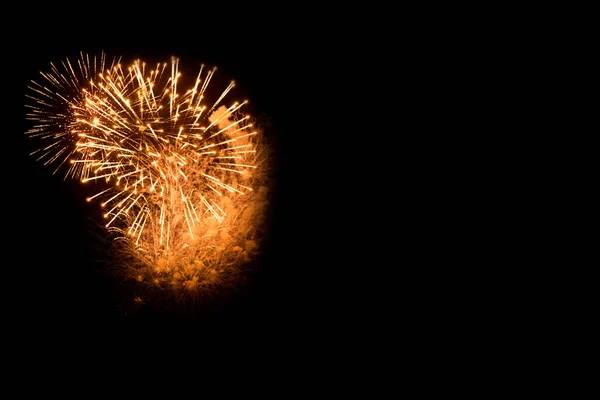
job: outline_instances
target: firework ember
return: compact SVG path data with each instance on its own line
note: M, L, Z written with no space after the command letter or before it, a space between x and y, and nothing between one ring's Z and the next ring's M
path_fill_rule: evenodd
M158 290L167 289L183 294L213 292L236 282L243 265L251 261L259 250L261 226L269 191L266 182L267 157L260 130L251 116L244 113L247 101L228 101L235 84L231 82L215 94L209 86L217 68L207 69L203 64L189 86L184 86L179 60L173 57L170 62L149 65L139 59L125 68L118 57L109 61L104 53L93 57L82 53L75 61L66 59L59 64L50 64L50 70L29 85L27 118L34 124L25 134L40 141L32 155L46 165L52 165L55 173L62 170L66 177L96 183L100 189L86 200L98 203L104 211L104 225L118 252L115 263L122 265L122 272L138 282Z

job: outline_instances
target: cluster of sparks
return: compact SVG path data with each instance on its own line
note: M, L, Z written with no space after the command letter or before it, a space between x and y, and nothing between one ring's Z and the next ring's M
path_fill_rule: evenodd
M99 202L105 211L106 227L116 229L141 249L170 249L180 244L175 236L182 226L190 242L198 231L194 226L209 218L221 223L228 213L220 204L223 197L235 198L252 192L252 175L255 168L256 150L253 136L257 134L249 116L241 112L247 101L226 104L227 94L236 86L233 81L208 103L207 88L217 69L206 69L201 66L196 79L189 89L182 90L179 60L173 56L170 62L150 66L139 59L126 68L122 66L119 59L107 60L105 54L91 57L82 53L75 61L65 60L59 64L51 64L50 73L41 72L41 81L31 81L27 118L35 123L25 134L40 139L42 144L33 154L40 161L66 171L65 176L85 182L102 181L102 189L86 200Z

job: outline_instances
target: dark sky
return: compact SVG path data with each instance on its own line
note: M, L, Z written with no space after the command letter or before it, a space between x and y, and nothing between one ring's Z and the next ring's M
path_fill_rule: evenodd
M117 324L140 319L155 319L160 322L181 319L201 324L207 318L213 320L252 321L271 320L274 315L284 316L292 312L292 293L295 289L293 272L302 258L301 254L287 255L287 250L294 248L291 238L300 237L298 224L289 218L299 218L299 209L293 209L293 187L285 179L286 158L284 154L286 145L291 143L290 137L305 129L299 123L301 111L298 106L309 88L301 76L305 61L302 56L302 44L284 38L276 26L262 25L260 33L251 26L244 27L210 24L182 29L163 27L146 32L135 26L114 26L104 31L94 24L92 29L83 21L75 29L62 20L58 23L44 21L28 25L29 39L11 45L10 87L11 129L3 135L9 138L5 148L6 198L5 214L10 221L10 246L15 252L12 270L14 296L12 310L20 322L33 319L57 326L69 326L84 323ZM276 185L272 201L273 219L272 236L255 284L241 299L217 306L208 318L204 312L198 316L193 311L175 315L153 309L141 312L133 312L122 304L132 299L123 297L106 276L105 267L96 261L95 238L89 233L95 229L96 209L85 201L85 190L75 181L64 181L62 175L52 176L52 170L35 161L28 153L35 148L22 132L29 126L24 117L25 88L30 79L37 79L39 71L47 70L49 63L77 57L80 51L91 55L104 51L109 56L121 56L128 61L137 58L167 62L171 56L179 57L182 66L195 73L200 63L218 67L217 74L235 79L240 93L251 102L251 111L271 121L270 134L277 150ZM286 159L291 163L300 148L296 147Z

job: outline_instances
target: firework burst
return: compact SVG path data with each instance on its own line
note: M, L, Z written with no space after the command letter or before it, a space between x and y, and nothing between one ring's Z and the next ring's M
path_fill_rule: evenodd
M54 165L54 173L63 170L66 178L79 179L82 183L95 182L101 188L87 201L97 201L103 209L106 229L116 246L120 271L136 281L159 290L175 288L180 295L215 292L237 281L243 264L251 261L260 246L259 227L268 195L266 180L266 149L252 117L243 112L248 101L229 101L228 96L236 84L232 81L217 96L210 96L209 86L217 68L207 69L202 65L195 80L188 86L183 85L178 58L173 57L169 63L159 63L151 66L139 60L124 68L119 58L108 60L105 54L91 57L82 53L76 61L66 59L59 64L50 64L50 72L41 72L41 78L29 85L27 118L34 124L25 134L38 140L41 145L31 154L46 165Z

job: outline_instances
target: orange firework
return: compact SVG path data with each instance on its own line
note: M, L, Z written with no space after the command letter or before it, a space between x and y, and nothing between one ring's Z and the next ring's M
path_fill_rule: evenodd
M228 101L228 95L236 85L233 81L209 101L209 84L217 69L201 69L190 87L182 90L178 58L151 66L138 59L125 69L118 58L108 61L105 54L94 57L82 53L74 63L67 59L58 65L51 64L50 72L41 74L41 81L31 81L27 117L34 125L25 133L43 143L32 154L47 165L56 165L55 172L63 168L66 176L85 182L100 182L102 189L86 200L99 202L105 211L105 226L118 244L128 276L156 288L183 289L187 293L209 292L234 281L242 264L251 260L260 239L257 227L262 217L268 194L265 175L266 150L262 144L260 132L254 125L252 117L242 112L248 101Z

